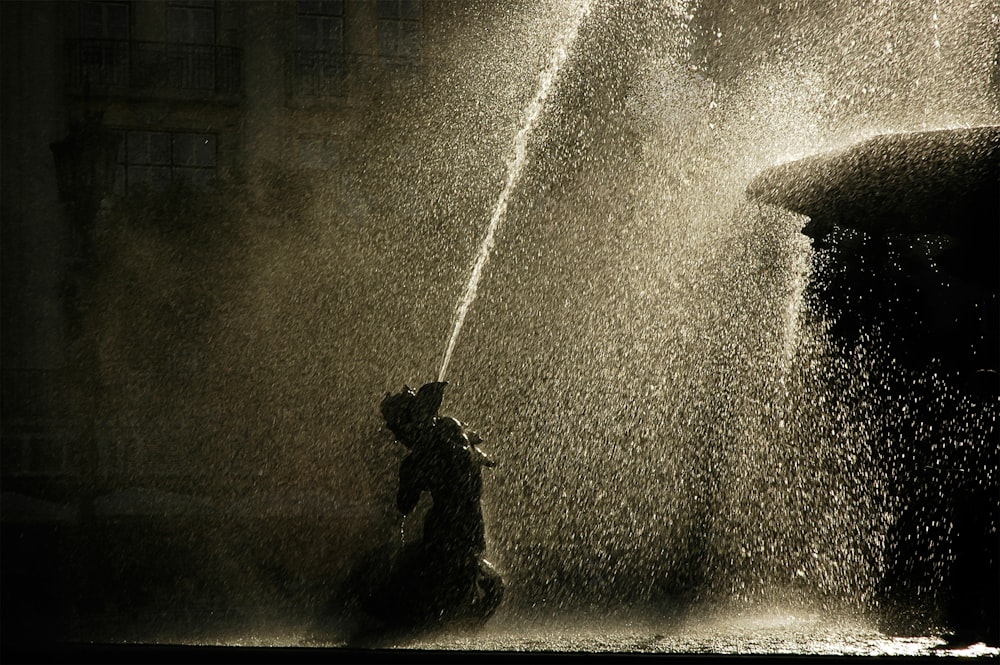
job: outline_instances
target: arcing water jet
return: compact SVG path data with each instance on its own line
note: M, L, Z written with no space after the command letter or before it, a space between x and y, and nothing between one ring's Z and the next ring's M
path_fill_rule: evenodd
M579 31L580 25L590 10L590 0L584 0L580 5L574 21L558 40L556 48L546 68L539 77L539 84L535 94L527 107L523 125L513 139L514 156L508 162L507 180L494 208L465 290L457 306L453 327L438 375L438 381L444 381L450 360L469 309L477 296L479 282L494 245L496 233L505 216L511 194L515 188L527 159L527 147L530 136L540 116L558 74Z

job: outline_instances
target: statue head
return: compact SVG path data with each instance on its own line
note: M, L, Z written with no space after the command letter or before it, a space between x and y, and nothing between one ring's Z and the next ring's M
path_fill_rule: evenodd
M420 387L416 394L413 406L413 416L416 421L421 422L425 422L436 417L443 400L444 389L449 383L445 381L435 381L427 383Z

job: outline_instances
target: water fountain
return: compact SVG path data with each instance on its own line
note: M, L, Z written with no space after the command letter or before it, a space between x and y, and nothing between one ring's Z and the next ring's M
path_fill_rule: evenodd
M837 154L820 156L767 171L750 186L754 197L809 215L805 231L827 257L812 287L815 303L833 322L827 337L841 356L849 356L858 344L878 348L883 356L871 364L879 380L870 392L880 426L879 453L895 478L894 511L881 585L884 604L938 609L940 618L962 639L998 641L997 593L982 581L998 579L998 550L996 413L998 392L998 306L1000 231L1000 126L881 135Z
M751 73L733 71L720 53L762 55L751 27L727 44L720 29L703 63L681 62L635 35L667 21L621 5L596 7L582 29L579 61L567 71L558 119L569 127L552 131L538 156L558 163L537 165L512 203L505 188L502 205L513 226L485 288L489 295L454 368L457 411L481 414L510 471L494 480L493 549L512 575L513 615L582 614L603 620L629 606L645 617L720 604L735 613L789 605L840 615L879 617L886 628L921 633L960 618L937 611L950 592L948 571L963 564L951 534L961 520L949 510L971 510L996 496L996 386L983 396L949 388L948 371L931 360L964 348L967 340L954 326L939 331L944 349L909 362L870 310L830 309L843 256L809 244L839 202L854 206L837 217L891 227L905 215L887 209L875 192L909 201L912 208L943 205L959 220L983 200L996 206L996 132L969 131L941 148L905 141L893 151L872 150L868 166L830 195L830 169L791 169L783 186L792 193L769 199L787 212L754 203L768 200L757 185L743 204L738 187L771 161L903 129L985 121L996 104L983 89L953 91L945 77L956 62L942 63L939 18L954 8L936 8L932 44L906 43L889 29L883 63L839 43L875 39L877 15L830 4L823 9L838 16L838 53L808 51L818 18L803 8L786 13L795 46ZM954 498L940 476L924 475L917 490L949 505L940 515L926 509L934 498L906 496L915 446L922 464L951 465L957 447L974 498ZM972 517L974 579L995 579L996 516ZM977 347L987 369L996 340L996 284L991 295L975 296ZM980 98L984 109L961 118L965 108L905 109L902 99L928 91L942 99ZM924 90L904 90L886 79L930 61ZM901 193L906 165L915 163L939 183ZM979 160L980 170L935 157L958 141ZM975 601L988 617L972 632L995 641L995 595ZM895 12L895 29L912 37L925 11ZM788 205L802 188L822 191L819 206ZM441 371L447 367L469 303L468 290ZM989 227L997 215L987 207L975 228ZM841 333L845 325L857 328L846 350ZM975 15L949 16L973 30ZM927 519L936 535L915 539ZM978 258L976 265L995 265L995 252ZM529 331L512 334L510 318ZM850 81L861 70L875 80ZM495 243L492 223L485 246Z
M559 2L511 6L505 26L459 44L426 78L398 88L395 107L348 164L351 206L333 207L322 196L308 202L295 229L254 228L180 256L216 272L195 333L185 327L182 351L202 343L212 348L189 399L179 406L170 384L175 358L165 361L155 384L121 369L141 365L123 323L103 340L115 384L113 434L151 442L170 429L185 448L162 446L178 459L186 452L226 478L212 489L243 504L267 490L309 487L332 499L303 519L305 537L295 541L245 528L237 509L225 515L241 539L221 542L216 556L239 575L223 592L250 586L248 571L287 587L321 567L340 583L343 563L362 563L377 546L396 545L395 470L401 455L382 428L376 409L384 393L446 375L451 384L443 410L477 429L498 466L484 483L488 550L509 583L504 605L486 630L473 636L445 634L393 646L450 649L877 653L926 653L940 641L937 588L916 599L905 639L886 634L878 623L886 600L904 600L885 583L936 580L946 558L937 550L893 558L902 517L897 461L881 445L896 412L906 409L932 463L960 443L972 459L995 443L996 407L919 371L905 380L926 387L914 398L900 383L882 384L895 353L859 320L852 344L840 344L839 319L820 302L829 253L804 234L812 211L746 194L750 182L774 166L893 132L990 125L998 113L996 49L997 19L984 5L940 2L928 6L826 2ZM344 639L333 623L317 637L299 626L197 638L227 644L341 646ZM133 226L125 255L141 268L168 240ZM996 458L983 454L976 480L997 478ZM330 583L294 597L326 601L339 587ZM892 569L900 561L927 567L921 572ZM120 296L124 276L106 290Z

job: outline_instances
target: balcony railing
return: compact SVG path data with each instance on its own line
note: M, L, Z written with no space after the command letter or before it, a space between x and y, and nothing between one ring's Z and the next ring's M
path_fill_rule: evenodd
M99 90L175 90L230 95L239 93L241 88L241 51L237 48L213 45L179 44L125 40L79 39L67 41L67 65L69 86L74 89L95 92Z
M350 95L349 90L360 81L368 80L369 85L373 76L388 74L397 75L412 71L421 65L420 57L333 53L326 51L299 51L288 53L286 74L288 98L292 104L331 101L342 101Z
M343 54L320 51L293 51L291 61L291 94L293 98L329 98L342 97L346 95L347 60Z

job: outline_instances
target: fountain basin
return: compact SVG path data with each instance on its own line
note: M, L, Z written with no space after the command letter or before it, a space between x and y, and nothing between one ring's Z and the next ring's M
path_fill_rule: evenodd
M845 149L775 166L763 172L750 183L747 192L751 198L808 216L810 220L803 232L815 240L824 239L836 225L871 233L947 234L966 242L997 239L1000 221L1000 125L969 128L884 134L853 145ZM996 255L997 242L986 248Z
M849 363L861 353L875 359L866 368L872 377L860 398L875 405L874 437L890 486L895 516L886 541L884 577L880 584L882 607L895 607L894 630L914 629L913 622L942 622L961 639L1000 642L998 561L997 410L1000 382L998 296L1000 278L1000 126L880 135L842 150L772 167L755 178L747 189L748 198L808 216L802 232L810 238L818 254L807 296L829 323L828 336L834 352Z
M879 135L841 150L775 166L759 174L746 189L749 198L808 216L802 232L811 238L816 249L830 249L840 274L825 276L826 284L814 286L835 320L833 333L845 343L854 343L864 327L879 324L901 358L916 366L943 361L945 370L959 373L980 391L995 395L1000 385L996 379L1000 364L996 297L1000 282L1000 126L977 127Z

